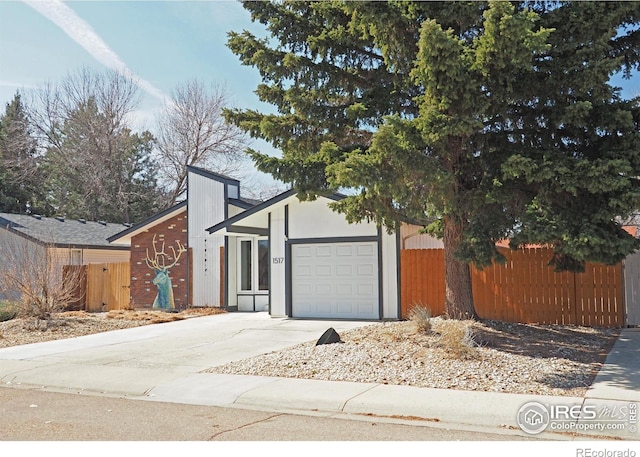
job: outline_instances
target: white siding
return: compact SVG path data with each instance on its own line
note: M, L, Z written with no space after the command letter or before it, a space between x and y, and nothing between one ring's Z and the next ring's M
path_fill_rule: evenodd
M327 204L334 201L326 198L320 197L316 201L308 202L301 202L296 199L289 205L289 238L293 239L306 238L314 238L321 237L326 238L352 236L374 236L378 234L375 225L367 223L354 224L350 224L346 221L345 216L330 209Z
M395 319L399 318L398 311L398 270L399 260L397 256L397 238L395 234L388 235L383 229L381 244L382 260L381 264L382 272L382 284L383 316L384 319Z
M228 212L228 217L232 217L246 210L244 208L232 205L229 205Z
M226 278L226 282L228 289L227 295L228 299L228 307L234 307L238 306L237 279L237 241L235 237L228 237L228 277Z
M193 288L192 292L193 306L220 306L220 247L224 245L224 237L209 235L206 229L224 220L225 216L224 211L225 204L223 183L200 175L196 173L189 173L188 180L188 243L192 251L193 259L192 280Z
M286 316L286 311L285 307L286 299L285 279L286 271L286 266L284 262L285 256L285 237L284 226L285 228L284 206L274 207L271 212L270 251L270 314L273 316Z

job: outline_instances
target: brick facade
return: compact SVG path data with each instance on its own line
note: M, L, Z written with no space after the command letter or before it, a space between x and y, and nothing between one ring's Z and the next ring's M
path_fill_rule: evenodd
M147 252L150 258L154 260L154 252L162 252L162 247L164 242L165 264L170 264L174 261L172 247L177 253L178 249L177 241L187 248L187 212L185 211L170 219L160 223L133 237L131 241L131 282L130 286L131 306L136 309L151 309L157 293L157 288L152 282L155 276L154 271L146 264ZM191 255L190 249L181 254L177 263L169 270L176 309L186 309L189 305L189 270L188 266ZM155 251L152 243L155 234Z

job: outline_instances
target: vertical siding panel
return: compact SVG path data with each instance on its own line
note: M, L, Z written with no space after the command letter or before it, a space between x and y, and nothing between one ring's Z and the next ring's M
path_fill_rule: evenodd
M225 220L225 184L217 180L191 172L188 177L189 204L187 217L189 246L193 249L193 267L191 271L193 306L220 306L220 275L219 250L224 244L224 237L210 235L206 232L207 228Z

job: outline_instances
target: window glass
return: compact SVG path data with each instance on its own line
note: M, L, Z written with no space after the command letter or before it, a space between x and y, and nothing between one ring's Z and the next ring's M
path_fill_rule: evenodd
M240 246L240 277L241 290L246 291L252 290L252 251L251 247L252 243L251 240L242 240Z
M82 254L81 250L72 249L71 251L71 255L70 264L73 265L82 265Z
M269 276L269 257L268 240L258 240L258 289L262 291L268 290Z

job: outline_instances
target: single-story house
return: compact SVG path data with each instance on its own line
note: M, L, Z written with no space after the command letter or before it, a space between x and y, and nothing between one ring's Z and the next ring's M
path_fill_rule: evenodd
M70 219L63 217L45 217L38 215L27 215L0 213L0 245L6 246L11 240L20 239L49 250L53 256L63 265L86 265L92 263L107 263L124 262L129 260L129 247L111 245L108 238L126 228L125 224L88 221L83 219Z
M85 265L99 263L129 262L129 247L111 245L107 238L121 231L125 225L120 224L71 219L60 217L43 217L39 215L27 215L0 213L0 256L6 264L8 258L15 263L26 257L47 263L47 269L56 281L61 279L64 265Z
M192 306L208 306L221 307L223 292L221 285L221 259L226 241L223 236L209 236L205 229L251 207L257 202L240 196L240 181L235 179L191 165L188 169L186 200L110 237L109 241L115 246L121 246L131 250L130 305L135 308L147 308L182 309Z
M369 221L350 225L343 215L332 210L329 204L343 197L337 194L321 197L314 201L300 201L292 189L207 228L210 235L227 237L224 261L224 305L228 310L249 311L268 310L271 316L335 319L388 320L407 318L409 308L420 303L428 304L437 313L444 312L444 262L442 241L421 232L421 227L403 223L395 234L389 234ZM638 302L640 253L633 254L617 265L588 264L585 274L554 273L548 263L552 249L532 246L512 253L518 257L506 266L494 265L486 271L475 272L474 289L477 310L482 317L517 322L534 322L604 326L638 325ZM553 283L559 295L548 298ZM498 275L511 278L505 285L498 280ZM410 262L410 255L416 255L420 262ZM513 288L514 277L522 287ZM432 295L431 303L422 301ZM568 287L574 293L565 293Z
M271 315L310 318L376 320L384 319L398 319L400 315L399 263L400 233L391 235L370 222L349 224L343 215L332 210L328 204L341 198L340 195L321 196L316 201L299 201L295 190L290 190L211 226L206 230L213 236L227 237L224 264L225 292L224 303L229 310L248 311L268 310Z

